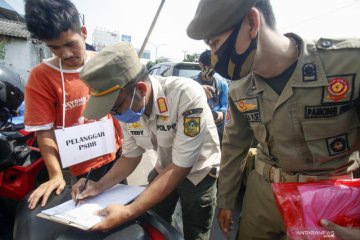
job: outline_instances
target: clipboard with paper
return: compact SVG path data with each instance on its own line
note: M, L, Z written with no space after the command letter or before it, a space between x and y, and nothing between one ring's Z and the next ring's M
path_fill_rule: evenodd
M123 205L127 204L137 197L146 187L118 184L113 187L105 191L101 194L97 196L92 198L86 199L85 203L79 205L75 207L75 203L72 199L68 201L51 208L41 211L37 216L66 225L75 227L83 230L87 230L104 219L102 218L104 217L96 215L96 211L104 208L111 204L119 204Z

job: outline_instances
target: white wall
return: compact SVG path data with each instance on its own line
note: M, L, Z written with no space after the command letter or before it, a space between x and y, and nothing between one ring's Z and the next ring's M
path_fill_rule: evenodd
M5 47L5 59L1 62L4 64L11 67L20 75L22 79L26 82L28 77L31 70L35 65L39 64L41 60L40 57L40 48L43 52L44 58L51 56L49 51L46 46L42 45L34 45L31 41L24 39L15 38L11 38Z

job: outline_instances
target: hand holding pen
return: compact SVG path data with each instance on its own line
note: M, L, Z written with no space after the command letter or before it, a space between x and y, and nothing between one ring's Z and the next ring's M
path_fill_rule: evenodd
M91 170L87 173L85 182L80 192L80 193L84 191L86 188L89 178L91 174L92 169L89 169ZM75 207L77 206L80 200L77 195L76 198Z

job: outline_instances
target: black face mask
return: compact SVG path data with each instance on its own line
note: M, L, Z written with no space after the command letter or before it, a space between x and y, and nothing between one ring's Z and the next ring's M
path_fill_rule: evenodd
M248 48L240 55L236 53L236 41L242 22L240 22L234 29L228 38L222 45L214 54L212 52L211 60L216 72L220 74L223 77L232 80L238 80L244 77L249 74L254 60L255 54L257 47L258 35L252 40Z

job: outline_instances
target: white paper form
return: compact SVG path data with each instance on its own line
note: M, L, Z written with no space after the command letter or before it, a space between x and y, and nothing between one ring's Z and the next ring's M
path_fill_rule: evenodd
M85 199L85 203L81 203L75 207L75 203L72 199L55 207L45 210L43 210L39 216L44 217L44 214L47 219L51 219L65 224L72 225L72 224L81 226L82 229L88 229L90 228L103 219L103 217L96 215L96 211L104 208L111 204L120 204L124 205L128 203L138 196L145 188L143 187L126 185L118 184L113 187L107 190L101 194L95 197L89 199Z

